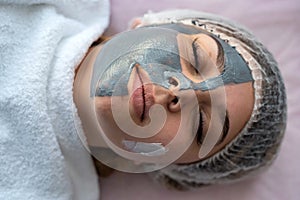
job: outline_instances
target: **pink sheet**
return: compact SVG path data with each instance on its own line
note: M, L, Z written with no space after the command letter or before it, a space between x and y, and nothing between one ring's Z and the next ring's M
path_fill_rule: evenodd
M227 200L300 200L300 153L299 149L300 145L300 103L298 99L300 98L300 77L299 73L300 67L300 40L299 36L300 28L300 2L296 0L278 1L280 0L269 0L261 1L257 0L249 1L243 1L233 0L229 1L207 0L161 0L157 1L141 0L129 1L131 0L111 0L112 11L111 24L106 34L111 35L125 30L129 21L134 17L141 15L149 10L157 11L174 8L186 8L213 13L227 17L244 25L250 29L269 49L273 53L279 64L281 71L286 83L288 102L288 123L286 133L279 156L270 169L261 175L245 181L228 185L218 185L210 186L187 192L181 192L170 190L153 183L146 175L138 174L127 174L118 172L107 178L101 180L102 200L114 200L118 199L127 200L138 200L142 199L147 200L159 199L170 200L218 199Z

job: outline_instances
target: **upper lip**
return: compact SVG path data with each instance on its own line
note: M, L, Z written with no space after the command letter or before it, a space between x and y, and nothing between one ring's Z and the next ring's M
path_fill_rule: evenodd
M130 94L131 96L133 110L133 114L134 114L136 118L138 118L140 122L142 122L147 121L149 113L150 108L154 103L154 98L153 94L152 83L146 71L138 64L137 63L132 71L133 79L133 83L131 87L132 91Z

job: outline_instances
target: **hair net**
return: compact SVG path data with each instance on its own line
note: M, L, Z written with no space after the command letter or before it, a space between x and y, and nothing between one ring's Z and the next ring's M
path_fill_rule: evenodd
M255 105L250 119L241 132L224 148L212 156L204 160L190 164L173 164L161 170L151 173L155 180L178 189L187 189L209 184L228 182L238 180L253 174L270 165L276 156L286 127L286 97L284 84L276 62L271 54L254 36L241 26L220 17L204 13L191 11L182 10L180 11L170 11L154 14L146 14L142 20L142 25L149 25L173 23L181 23L198 26L211 32L235 47L247 62L251 70L254 81Z

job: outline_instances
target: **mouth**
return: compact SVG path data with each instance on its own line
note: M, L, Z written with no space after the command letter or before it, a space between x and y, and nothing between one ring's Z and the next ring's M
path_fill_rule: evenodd
M149 117L149 111L151 107L154 103L154 99L153 92L152 83L146 71L141 68L139 64L135 64L135 65L132 70L132 72L130 78L132 80L132 84L133 85L129 86L130 90L129 93L131 97L130 97L134 118L137 118L139 122L143 123L144 122L148 121Z

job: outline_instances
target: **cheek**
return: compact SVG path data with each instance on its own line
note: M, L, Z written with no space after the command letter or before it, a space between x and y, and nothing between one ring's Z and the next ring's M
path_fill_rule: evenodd
M97 120L98 126L101 127L102 131L104 131L104 133L109 139L111 141L115 144L119 144L120 142L120 138L121 134L118 134L119 132L115 123L113 119L113 116L111 108L111 97L96 97L95 100L95 109ZM102 138L102 136L98 136L100 137L98 139ZM98 134L101 135L100 133Z
M163 127L155 136L148 138L147 138L142 141L149 142L158 142L163 144L164 146L170 143L174 138L178 132L179 130L181 119L180 112L178 113L167 113L167 119Z
M194 141L191 145L178 160L175 161L176 164L183 164L192 163L200 160L198 154L199 156L199 152L200 148L197 143L195 139Z
M109 113L111 113L111 97L96 97L95 100L95 111L97 115L105 115Z
M253 92L252 83L245 83L243 84L239 84L226 86L226 92L227 108L228 112L231 117L231 125L233 126L235 125L240 127L238 128L242 128L244 124L248 121L251 115L253 109L254 103L254 96Z
M251 82L247 83L239 84L234 85L226 86L227 106L228 113L230 121L230 126L229 133L227 138L227 142L231 141L233 138L237 136L244 127L245 125L249 120L253 109L254 103L254 95L253 91L252 84Z
M110 139L112 137L120 138L133 139L136 141L139 141L153 143L158 142L164 144L162 145L166 145L171 142L178 132L181 120L181 113L179 112L177 113L167 112L167 119L162 129L155 135L151 137L147 138L134 138L124 133L122 133L115 122L112 112L111 107L111 97L97 97L95 101L95 109L98 120L98 123L100 123L102 128L106 129L107 130L115 130L112 132L117 133L121 133L119 134L110 135ZM126 112L123 109L129 109L129 107L127 106L122 106L122 109L120 112L121 113ZM158 118L161 116L153 116ZM124 119L125 121L128 119Z

